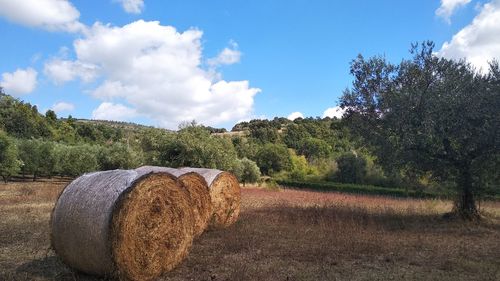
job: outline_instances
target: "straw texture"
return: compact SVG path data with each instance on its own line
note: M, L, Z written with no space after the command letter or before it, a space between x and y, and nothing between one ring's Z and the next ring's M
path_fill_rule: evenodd
M240 212L241 196L240 186L238 181L234 175L228 172L213 169L195 168L182 168L179 170L183 173L195 172L204 178L208 184L212 205L213 213L210 222L210 226L218 228L228 227L237 221Z
M193 239L193 216L188 195L178 182L176 177L166 172L156 173L139 173L135 171L114 170L83 175L68 185L61 194L54 208L51 219L51 242L54 249L64 262L73 268L91 274L118 277L123 280L151 280L174 267L186 256Z

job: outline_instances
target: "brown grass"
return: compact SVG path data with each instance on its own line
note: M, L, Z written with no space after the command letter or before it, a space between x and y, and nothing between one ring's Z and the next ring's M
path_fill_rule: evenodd
M445 201L396 199L372 196L359 196L301 191L272 191L253 189L242 189L242 199L240 218L235 224L225 229L208 231L195 242L188 258L176 269L159 279L162 280L500 280L500 203L493 202L481 204L487 219L479 223L467 223L443 219L442 215L451 209L451 203ZM73 272L58 261L53 252L47 251L49 243L48 226L49 214L53 203L63 184L37 183L0 185L0 270L0 280L100 280L93 277ZM17 200L16 196L24 196L22 200Z

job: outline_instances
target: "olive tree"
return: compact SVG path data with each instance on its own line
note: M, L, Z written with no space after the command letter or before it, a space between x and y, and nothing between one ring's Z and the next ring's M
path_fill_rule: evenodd
M351 63L351 74L355 77L351 89L346 90L341 99L341 106L348 111L344 117L352 129L374 148L379 160L386 169L408 167L430 173L438 180L450 180L456 183L457 195L454 212L464 218L478 218L478 212L475 199L481 189L481 167L486 165L499 168L500 138L499 132L500 124L500 68L498 63L492 61L489 71L482 72L478 71L465 61L456 61L436 56L433 51L434 46L433 42L426 42L421 45L414 45L412 49L413 58L404 60L398 65L392 64L382 57L375 57L367 59L360 55Z

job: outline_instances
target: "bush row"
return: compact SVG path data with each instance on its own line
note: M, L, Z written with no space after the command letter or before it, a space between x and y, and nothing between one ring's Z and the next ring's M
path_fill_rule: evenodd
M286 188L291 188L308 189L320 191L335 191L348 193L361 194L380 195L398 197L427 198L439 198L446 199L452 197L452 194L443 194L425 191L407 190L400 188L388 188L368 185L350 184L331 182L309 182L293 181L281 180L277 183Z

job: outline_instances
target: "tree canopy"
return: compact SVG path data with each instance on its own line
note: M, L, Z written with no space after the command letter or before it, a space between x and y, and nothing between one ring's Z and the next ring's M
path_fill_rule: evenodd
M430 41L420 45L414 44L411 51L414 57L395 66L382 57L375 57L367 59L360 55L351 63L351 73L354 77L352 88L345 91L341 99L341 106L347 110L346 119L352 131L363 137L364 141L371 145L380 162L388 170L407 166L423 172L431 172L434 177L441 180L453 180L456 184L458 195L455 206L457 213L464 217L474 217L478 214L474 198L480 187L480 166L486 164L498 167L500 117L500 69L498 63L492 62L488 73L483 73L475 69L465 61L456 61L436 56L433 52L434 44Z

